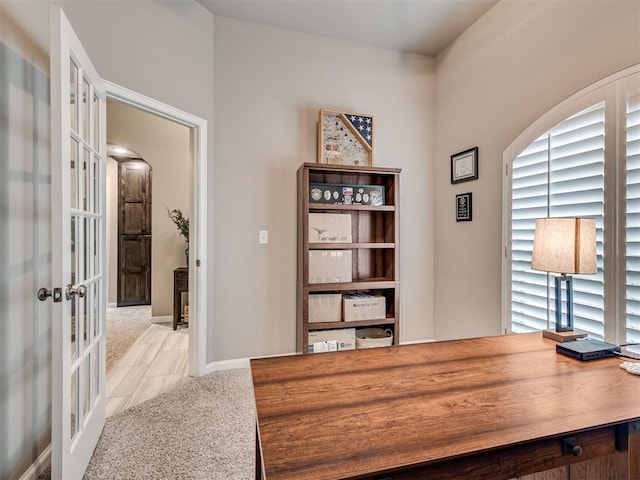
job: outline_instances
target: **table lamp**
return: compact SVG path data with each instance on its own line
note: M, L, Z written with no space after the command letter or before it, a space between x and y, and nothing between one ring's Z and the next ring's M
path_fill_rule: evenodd
M571 274L591 274L597 272L596 239L595 219L589 218L545 218L536 220L531 266L535 270L559 273L555 278L555 302L556 326L555 330L543 330L543 336L558 341L568 341L587 336L585 332L573 332L573 290ZM566 322L562 322L562 283L566 284Z

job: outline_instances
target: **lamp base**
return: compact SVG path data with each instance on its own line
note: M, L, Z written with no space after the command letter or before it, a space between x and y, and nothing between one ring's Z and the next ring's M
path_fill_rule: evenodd
M574 341L579 339L586 338L588 334L584 332L577 330L563 331L559 332L554 329L547 329L542 331L543 337L548 338L555 341L560 343Z

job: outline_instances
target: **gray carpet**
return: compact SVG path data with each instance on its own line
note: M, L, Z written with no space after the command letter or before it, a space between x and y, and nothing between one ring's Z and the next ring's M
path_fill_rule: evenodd
M175 389L108 418L83 480L249 480L255 478L255 406L250 369L239 369L217 372L194 379ZM49 466L38 476L38 480L51 480L51 472Z
M106 371L109 372L117 363L120 358L130 349L133 344L146 330L151 324L151 306L135 306L129 307L107 308L106 319Z
M85 480L120 479L139 479L248 480L254 478L255 448L255 409L249 368L216 372L203 377L192 379L187 383L173 390L107 419L105 427L85 475Z

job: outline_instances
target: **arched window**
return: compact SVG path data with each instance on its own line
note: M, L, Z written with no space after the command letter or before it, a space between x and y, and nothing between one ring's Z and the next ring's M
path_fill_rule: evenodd
M596 219L597 237L598 271L595 275L574 275L574 314L575 328L589 332L591 337L623 343L640 341L640 72L640 66L617 74L590 87L566 100L543 116L520 136L505 152L504 265L503 323L506 331L524 332L553 327L555 319L554 304L554 275L532 270L530 266L535 219L547 217L588 217Z

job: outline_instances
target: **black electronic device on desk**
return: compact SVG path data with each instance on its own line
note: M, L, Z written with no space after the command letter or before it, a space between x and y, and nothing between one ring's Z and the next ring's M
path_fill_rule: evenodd
M586 339L584 340L578 340L569 342L559 343L556 346L556 352L582 361L586 361L593 360L615 356L616 352L620 352L621 348L617 345L593 339Z

